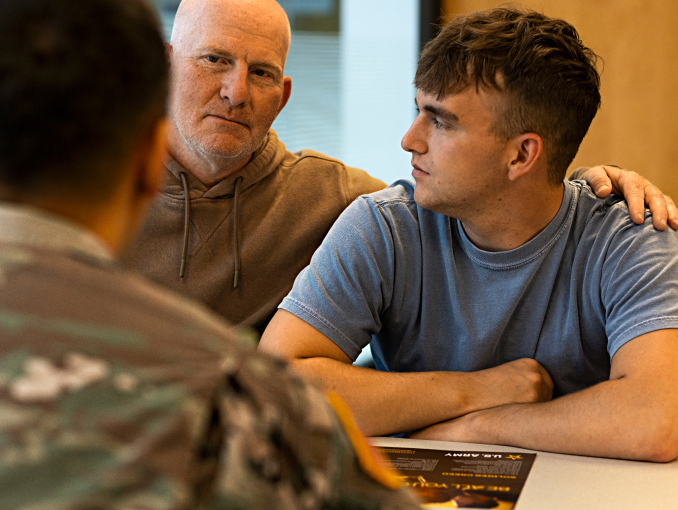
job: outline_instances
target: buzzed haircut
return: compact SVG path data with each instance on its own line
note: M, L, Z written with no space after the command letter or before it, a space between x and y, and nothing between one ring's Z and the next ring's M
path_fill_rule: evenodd
M600 105L600 77L596 68L598 57L593 51L584 46L575 28L565 21L548 17L535 11L512 7L502 7L456 17L444 27L438 36L424 47L414 80L417 88L440 99L446 95L458 93L470 86L484 87L501 91L500 106L496 111L493 130L499 138L507 140L519 135L532 132L542 136L548 163L548 179L554 186L561 183Z
M154 12L143 0L0 0L0 187L11 192L69 196L84 193L90 197L105 198L112 192L120 177L118 167L164 114L168 84L168 72L163 43Z

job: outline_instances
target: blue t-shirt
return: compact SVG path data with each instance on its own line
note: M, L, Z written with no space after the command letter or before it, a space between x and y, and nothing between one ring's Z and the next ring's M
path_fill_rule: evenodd
M475 371L524 357L534 358L548 370L555 383L554 395L568 394L609 378L610 359L629 340L657 329L678 328L678 231L657 232L648 218L641 226L631 222L625 202L615 197L600 200L585 183L565 181L563 200L556 217L534 238L514 250L490 253L477 248L466 236L460 221L419 207L413 199L414 183L403 180L380 192L360 197L342 214L280 307L298 316L331 339L353 360L370 341L377 369L405 372L448 370Z

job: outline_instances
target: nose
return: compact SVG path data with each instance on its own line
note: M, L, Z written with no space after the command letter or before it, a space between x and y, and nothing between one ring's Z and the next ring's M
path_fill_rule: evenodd
M418 115L401 140L401 148L407 152L423 154L427 152L427 146L424 135L424 129L420 115Z
M233 66L228 73L224 73L220 94L221 98L230 102L232 106L240 106L246 104L250 98L248 77L249 71L246 66Z

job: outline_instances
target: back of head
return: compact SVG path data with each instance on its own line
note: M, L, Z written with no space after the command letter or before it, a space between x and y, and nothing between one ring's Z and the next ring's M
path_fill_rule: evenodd
M162 40L153 11L141 0L1 0L0 5L0 153L0 189L7 196L42 196L52 198L82 196L94 200L107 199L120 178L119 165L124 162L139 139L164 115L167 90L167 68Z
M425 47L418 65L415 81L416 87L427 93L437 94L439 98L449 93L457 93L469 86L486 87L500 91L501 100L498 104L494 129L499 138L509 139L524 133L536 133L542 137L547 157L549 183L560 184L600 105L600 79L596 68L597 56L582 43L576 30L565 21L551 18L537 12L513 7L501 7L457 17L444 27L439 35Z

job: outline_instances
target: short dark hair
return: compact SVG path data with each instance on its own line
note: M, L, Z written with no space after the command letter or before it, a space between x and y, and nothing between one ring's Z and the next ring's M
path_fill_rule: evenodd
M118 167L139 142L164 115L168 83L165 53L155 13L143 0L1 0L0 5L0 186L14 193L55 196L83 193L92 198L105 198L112 192L120 177Z
M436 94L439 99L450 93L458 93L470 86L493 88L505 94L503 109L497 111L494 130L498 137L507 139L532 131L542 137L547 155L549 183L557 184L562 181L600 105L600 78L596 67L598 56L583 44L575 28L563 20L550 18L538 12L507 6L456 17L442 29L439 35L425 46L419 62L415 80L416 87L429 94Z

